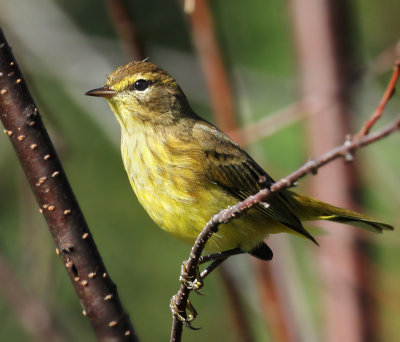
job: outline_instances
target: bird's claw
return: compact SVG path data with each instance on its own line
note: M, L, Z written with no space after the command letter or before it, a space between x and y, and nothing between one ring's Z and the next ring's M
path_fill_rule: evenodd
M176 300L177 296L176 295L172 297L170 305L171 310L173 315L187 327L193 330L198 330L201 328L197 328L192 326L192 322L194 321L197 316L197 312L189 300L187 300L186 307L188 311L187 316L186 314L186 310L184 311L179 311L177 307ZM180 314L183 313L184 315Z
M189 277L186 268L186 263L183 263L181 268L181 272L179 280L180 280L182 284L184 284L187 289L192 290L198 294L203 295L199 290L203 287L204 284L200 274L199 268L197 266L196 272L196 276L193 280L193 277Z

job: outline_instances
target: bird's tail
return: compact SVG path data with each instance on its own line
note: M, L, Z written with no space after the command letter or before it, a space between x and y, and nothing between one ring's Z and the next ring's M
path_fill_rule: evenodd
M298 194L291 191L287 191L288 197L294 208L296 213L301 221L322 220L328 220L355 226L374 232L381 232L384 230L393 230L393 226L390 225L377 220L371 217L349 210L337 207L318 200L313 198Z

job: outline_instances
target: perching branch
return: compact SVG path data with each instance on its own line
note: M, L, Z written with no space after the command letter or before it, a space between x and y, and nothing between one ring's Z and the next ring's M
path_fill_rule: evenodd
M291 174L275 183L269 188L262 189L257 194L253 195L231 207L223 210L211 218L197 238L195 243L191 250L189 259L185 262L187 275L188 279L195 279L200 257L205 245L214 232L217 232L219 225L226 224L235 219L240 217L253 207L262 202L268 202L268 198L275 193L293 186L301 178L309 174L315 174L319 168L331 162L336 159L343 158L348 161L351 161L356 150L378 141L399 130L400 130L400 118L390 125L374 133L359 133L350 140L346 140L343 144L332 149L314 160L310 160ZM182 317L186 318L186 306L191 290L187 288L184 284L181 284L178 294L174 296L171 303ZM181 341L183 322L174 314L171 333L171 341L177 342ZM392 81L394 76L392 78L385 93L393 93L395 85ZM391 96L384 96L384 101L380 103L378 108L382 107L382 111ZM376 121L375 119L372 124L368 124L368 132ZM396 67L394 74L398 72L398 62L396 62ZM376 110L371 118L375 116ZM359 132L366 132L363 129Z
M56 244L56 252L60 255L83 308L83 312L88 318L99 341L138 341L127 313L124 311L114 284L108 274L60 162L24 80L1 29L0 30L0 118L5 128L4 132L8 135L19 158L30 185Z

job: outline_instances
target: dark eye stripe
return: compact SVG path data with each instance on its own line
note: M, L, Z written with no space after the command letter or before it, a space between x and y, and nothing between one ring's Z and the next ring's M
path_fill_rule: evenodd
M142 91L146 90L151 83L152 82L142 79L138 79L133 85L133 89L138 91Z

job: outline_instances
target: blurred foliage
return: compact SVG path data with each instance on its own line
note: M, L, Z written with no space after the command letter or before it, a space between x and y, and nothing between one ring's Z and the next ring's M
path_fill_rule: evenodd
M120 159L119 148L109 136L108 126L100 125L96 117L113 115L105 105L92 112L92 101L102 101L88 98L78 100L74 95L84 97L78 85L70 83L60 71L79 64L82 60L60 65L56 59L49 62L57 68L50 69L48 59L57 56L57 47L49 45L39 55L28 46L17 29L20 21L31 22L30 28L39 40L45 40L60 31L47 29L48 36L39 33L41 26L54 27L61 24L52 21L54 7L73 23L62 28L63 32L94 47L92 51L111 63L108 70L100 69L98 64L90 63L94 55L81 55L87 64L81 71L82 84L95 89L116 66L115 61L125 61L104 3L100 1L40 0L36 5L36 11L22 11L27 0L16 0L8 3L0 13L0 22L11 44L16 46L16 57L30 82L35 99L58 150L65 169L105 262L142 341L166 341L169 337L171 319L169 300L179 287L178 278L181 261L188 256L189 248L158 229L139 205L131 189ZM281 1L234 2L225 0L212 0L211 4L218 38L236 93L238 113L243 124L255 121L295 101L297 75L289 5ZM6 136L0 136L0 254L11 266L28 293L43 301L74 341L94 341L94 337L64 270L54 252L54 247ZM151 57L163 66L174 65L174 60L186 55L194 71L199 69L191 42L190 31L179 1L150 0L126 2L140 38ZM364 169L362 199L371 214L399 226L398 212L400 163L398 157L399 135L378 144L360 153L360 164ZM400 296L398 265L400 239L397 231L372 238L374 263L379 272L379 291L376 295L380 304L383 329L382 340L392 341L400 339L400 328L397 323L400 307L394 299ZM399 40L398 1L358 1L353 2L360 35L357 48L363 56L362 70L378 54ZM234 340L234 333L224 291L216 274L206 281L206 297L193 296L192 300L200 314L195 324L204 328L199 331L184 330L184 341L203 341L207 338L216 341ZM298 123L251 146L255 156L275 178L287 174L308 158L303 123ZM310 244L300 239L291 238L306 296L313 307L315 327L320 325L317 290ZM378 102L388 78L388 74L364 78L365 82L357 89L354 110L360 122L370 114ZM18 319L0 293L0 340L27 341L33 340L22 328ZM181 84L199 113L212 120L210 105L199 94L206 93L203 80L195 79ZM246 308L258 341L265 341L268 335L258 309L249 301ZM394 98L383 121L389 121L391 115L399 112L399 100ZM238 277L251 277L249 269L243 268ZM90 71L97 75L96 79L89 78L85 73ZM229 264L233 272L239 256ZM178 67L176 77L185 80ZM71 45L69 49L75 52L80 46ZM36 20L39 14L43 21Z

